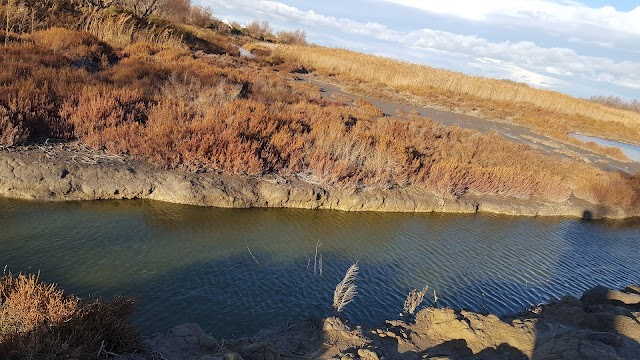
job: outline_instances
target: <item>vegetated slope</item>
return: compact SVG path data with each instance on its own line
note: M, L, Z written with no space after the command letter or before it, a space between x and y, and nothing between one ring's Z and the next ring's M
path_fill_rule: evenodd
M627 210L640 208L640 176L631 177L599 170L589 165L547 157L529 147L512 143L494 133L486 135L454 127L444 127L428 119L412 116L384 117L379 109L362 100L354 107L322 99L314 87L305 83L290 81L290 72L299 69L299 64L266 51L254 60L239 57L233 43L252 41L245 35L229 35L229 31L154 20L166 26L161 28L123 12L70 7L69 11L85 14L80 26L52 27L22 34L10 34L0 56L0 145L19 145L46 138L77 140L93 148L148 160L164 168L200 172L221 172L235 174L296 176L317 181L324 185L361 190L370 187L392 188L410 186L425 187L447 197L456 198L468 193L496 195L563 203L573 195L593 203ZM135 21L137 26L119 27L112 24L128 24Z
M132 324L129 318L134 311L134 299L116 297L107 302L79 298L65 293L54 284L48 284L41 282L38 275L12 274L6 271L0 277L0 318L0 351L3 359L67 359L71 358L86 359L100 358L110 353L125 353L143 350L138 331Z
M278 46L278 54L288 60L302 63L306 67L321 71L326 74L337 75L346 80L355 80L358 91L381 95L377 89L388 87L397 92L406 92L417 96L424 102L462 111L478 111L484 116L494 119L508 119L516 123L530 127L539 132L563 140L569 140L567 133L577 132L606 137L638 144L640 137L640 114L629 110L616 108L552 91L533 88L524 84L506 80L499 80L473 76L451 71L340 49L327 48L318 46L298 46Z

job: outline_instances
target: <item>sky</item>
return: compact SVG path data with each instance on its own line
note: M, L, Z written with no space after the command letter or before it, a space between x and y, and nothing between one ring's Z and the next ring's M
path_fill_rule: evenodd
M325 46L339 47L492 78L508 79L547 89L587 98L594 95L610 95L619 96L626 100L640 99L640 0L352 0L191 0L194 4L210 7L217 18L225 18L245 24L253 20L267 20L276 31L301 29L307 32L307 41Z

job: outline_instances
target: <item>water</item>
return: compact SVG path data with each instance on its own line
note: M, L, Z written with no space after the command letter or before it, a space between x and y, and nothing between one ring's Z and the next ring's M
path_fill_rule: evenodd
M630 159L636 162L640 162L640 146L633 145L629 144L600 138L577 134L570 134L570 136L582 141L587 142L594 142L601 146L618 148Z
M358 297L346 309L345 316L349 321L367 326L379 324L385 319L398 318L405 295L410 289L427 284L439 294L438 305L502 314L514 313L549 299L567 294L578 295L585 289L601 284L616 288L640 282L640 220L585 223L575 219L510 217L480 215L391 214L277 209L214 209L141 201L123 201L64 203L36 203L0 199L0 264L7 264L12 271L41 271L43 280L57 282L65 289L78 295L107 298L118 293L140 298L135 321L147 335L179 324L194 321L216 337L251 335L263 328L316 316L328 316L334 287L351 263L359 261ZM315 248L319 240L324 274L313 271Z

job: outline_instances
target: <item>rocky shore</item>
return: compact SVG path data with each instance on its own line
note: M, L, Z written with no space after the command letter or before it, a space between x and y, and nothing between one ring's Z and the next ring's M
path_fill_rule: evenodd
M350 325L335 317L311 320L262 331L250 338L230 339L215 339L203 332L197 324L187 324L176 327L166 332L146 338L147 353L121 357L130 360L157 359L184 360L351 359L375 360L380 359L490 359L529 359L544 360L567 359L637 359L640 352L640 286L631 286L621 292L599 286L584 293L580 299L568 297L514 316L500 318L494 315L484 315L468 311L455 311L451 309L423 308L411 323L403 321L387 321L382 327L369 329Z
M325 186L300 177L256 176L241 176L211 173L192 173L162 170L145 163L84 149L79 144L55 144L0 150L0 196L14 198L44 201L65 201L123 199L149 199L190 205L232 208L265 207L279 207L313 209L329 209L349 211L426 212L468 213L482 212L512 215L537 216L567 216L597 218L622 218L639 215L594 205L575 199L565 203L551 203L494 196L466 195L457 199L445 198L424 188L412 187L385 189L381 188L347 189Z

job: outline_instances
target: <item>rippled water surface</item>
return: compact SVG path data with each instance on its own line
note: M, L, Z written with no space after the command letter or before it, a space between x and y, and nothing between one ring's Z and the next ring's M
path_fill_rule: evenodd
M411 288L427 285L438 292L438 305L508 314L565 294L579 295L583 290L598 284L617 287L640 282L640 221L586 223L573 219L555 218L549 219L479 215L392 214L276 209L213 209L144 201L43 204L0 199L0 264L7 264L12 271L41 271L43 279L59 283L66 290L83 296L108 297L118 293L140 298L136 321L147 334L187 322L195 322L217 337L249 335L265 327L315 316L328 315L334 286L352 262L359 261L361 272L358 280L359 294L345 312L348 320L365 325L375 325L389 318L397 318L405 295ZM313 271L315 248L319 240L323 274Z

